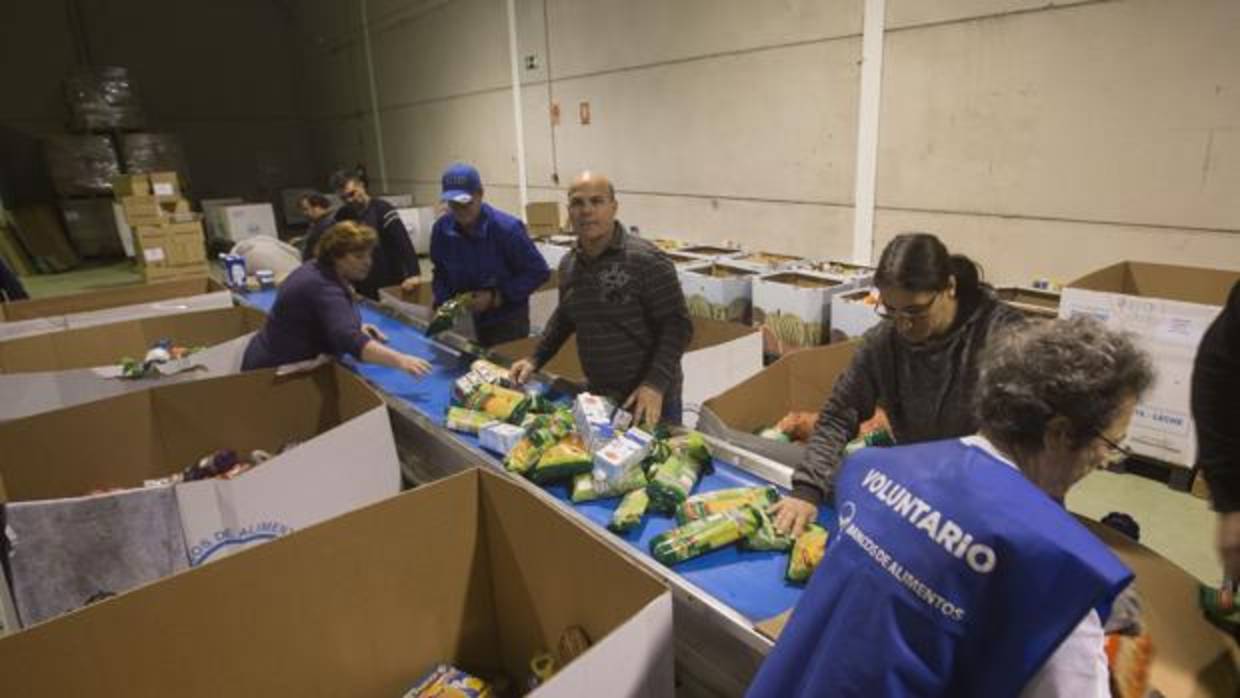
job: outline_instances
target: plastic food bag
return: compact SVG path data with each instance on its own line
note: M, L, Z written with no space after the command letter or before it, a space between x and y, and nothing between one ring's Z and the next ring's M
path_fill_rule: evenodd
M493 694L486 682L454 667L441 664L428 673L412 688L404 694L404 698L492 698Z
M518 424L522 421L529 404L528 398L524 393L495 385L485 383L477 387L466 403L466 407L489 414L494 419L501 421Z
M790 553L786 576L789 581L795 583L806 583L824 556L828 536L828 530L816 524L811 524L801 536L797 538Z
M466 292L453 297L438 307L435 312L425 331L426 336L431 337L450 329L455 325L457 319L469 313L472 303L472 293Z
M671 514L687 499L700 478L702 467L697 461L680 454L674 454L654 469L647 488L650 498L650 506L653 511Z
M764 508L754 508L759 517L759 525L755 531L740 541L740 547L745 550L760 551L778 551L785 552L791 550L795 542L792 536L779 533L771 517Z
M757 529L759 516L750 505L715 514L689 523L656 536L650 543L651 554L661 563L670 566L737 542Z
M592 460L579 434L574 433L564 437L544 451L537 463L528 473L528 477L536 483L543 484L571 478L582 473L589 473L593 466Z
M779 494L773 486L751 487L733 488L695 495L688 498L676 509L676 517L679 525L718 513L748 505L764 510L779 500Z
M545 448L538 443L531 435L527 433L527 436L519 440L508 453L503 462L505 469L510 472L523 475L527 474L537 463Z
M593 473L584 473L577 475L574 479L571 500L576 503L621 496L638 489L644 489L648 482L643 470L635 466L615 479L604 481L596 480Z
M647 490L643 488L631 492L624 496L614 513L608 528L616 533L624 533L634 528L640 523L646 512L649 501Z
M880 428L858 437L847 444L844 451L846 456L866 447L887 447L896 445L891 433L885 429Z
M459 407L449 407L445 420L445 425L449 429L460 432L477 434L484 425L497 420L492 416L485 413Z

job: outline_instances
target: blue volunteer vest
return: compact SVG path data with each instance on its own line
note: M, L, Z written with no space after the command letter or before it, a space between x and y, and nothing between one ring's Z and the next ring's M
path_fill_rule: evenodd
M748 693L750 697L825 696L937 696L990 698L1015 697L1092 607L1106 620L1113 599L1133 577L1119 559L1066 511L1011 466L979 446L958 439L902 447L865 449L847 459L835 485L840 529L770 656L766 659Z

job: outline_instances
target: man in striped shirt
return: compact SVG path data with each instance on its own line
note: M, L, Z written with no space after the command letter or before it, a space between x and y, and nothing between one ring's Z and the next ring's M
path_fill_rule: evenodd
M633 412L635 423L651 426L659 422L680 423L683 376L680 361L692 337L693 328L674 265L656 246L631 234L616 218L618 205L612 183L604 176L586 171L575 180L568 193L570 218L578 242L562 260L559 267L559 305L550 319L534 355L513 364L513 377L521 383L556 354L569 337L576 333L579 357L591 392L606 395Z
M400 284L407 291L416 287L420 273L418 258L408 233L395 208L384 200L370 197L360 174L354 171L341 171L333 175L330 183L344 202L336 214L335 221L350 220L358 221L378 232L378 243L374 248L370 274L363 280L354 284L355 290L361 295L377 301L379 288Z

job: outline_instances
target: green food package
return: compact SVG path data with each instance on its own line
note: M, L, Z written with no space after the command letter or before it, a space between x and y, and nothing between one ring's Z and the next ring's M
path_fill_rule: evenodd
M622 496L634 490L645 488L648 482L643 470L639 467L633 467L622 476L613 482L600 483L594 479L593 472L586 472L575 476L571 496L571 500L576 503Z
M470 307L472 303L472 293L466 292L453 297L438 307L426 328L425 335L431 337L450 329L455 325L457 318L463 316L470 311Z
M721 490L691 496L676 508L676 516L678 524L682 525L688 522L706 517L713 514L747 505L751 505L763 510L779 501L779 494L773 486L764 487L746 487Z
M654 558L664 564L670 566L737 542L757 530L759 514L750 506L742 507L711 515L663 533L651 540L650 550Z
M482 384L470 395L466 407L489 414L493 419L517 424L521 423L529 404L529 399L524 393L492 384Z
M758 435L762 438L783 443L790 443L791 439L786 433L775 428L765 428L760 431Z
M582 473L589 473L593 468L592 459L579 434L574 433L564 437L544 451L536 464L528 473L528 477L536 483L543 484L571 478Z
M823 557L828 537L828 531L817 524L811 524L796 540L790 553L786 576L789 581L795 583L806 583Z
M527 411L528 414L547 415L554 413L557 409L557 405L544 395L533 395L529 397L529 403Z
M638 489L630 492L623 498L614 513L608 528L616 533L624 533L634 528L640 523L646 512L649 501L646 489Z
M879 428L863 436L860 436L847 444L844 451L845 455L850 455L863 448L870 447L889 447L895 445L895 440L889 431L885 428Z
M650 498L650 509L660 513L672 514L687 499L700 478L702 467L697 461L677 453L655 467L647 488Z
M779 533L775 527L772 519L765 509L755 507L755 511L759 517L759 525L755 531L741 540L740 545L741 549L756 551L789 551L793 546L795 541L792 536Z
M447 412L444 424L451 430L468 433L477 434L483 425L497 420L496 418L486 413L458 407L450 407Z
M536 465L547 446L542 445L534 433L529 433L523 438L519 440L506 456L503 462L504 466L507 471L523 475L527 473Z
M694 430L685 434L669 439L668 444L674 454L679 454L695 461L700 465L704 465L710 461L711 456L704 438L701 434Z

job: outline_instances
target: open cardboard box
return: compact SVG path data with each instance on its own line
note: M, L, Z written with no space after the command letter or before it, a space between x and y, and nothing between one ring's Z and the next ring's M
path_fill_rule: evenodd
M876 291L874 287L856 287L831 297L830 324L830 338L832 343L860 337L867 331L880 323L882 319L877 313L875 304L868 302Z
M815 271L841 277L853 281L855 286L864 286L872 284L876 269L875 267L848 262L833 260L824 260L811 263L808 268Z
M756 251L743 253L731 259L735 263L751 267L764 272L776 271L801 267L810 265L809 260L798 256L772 252Z
M1038 318L1054 318L1058 316L1061 294L1046 290L1013 286L996 288L996 293L1000 300L1017 309L1029 317Z
M759 272L749 267L720 260L680 267L677 272L690 315L720 321L749 324L752 311L753 282Z
M830 316L833 297L854 288L854 283L844 278L810 270L785 270L761 275L753 280L754 324L763 327L765 349L768 354L781 355L802 348L821 345L829 341Z
M682 358L684 381L682 398L685 409L685 425L691 427L696 423L696 413L703 401L726 390L762 370L761 337L756 329L742 325L693 317L694 337ZM586 380L577 352L576 336L572 336L541 371L554 379L566 382L575 388L586 388ZM533 355L540 338L532 337L498 345L492 349L501 358L512 361Z
M158 384L226 375L240 371L243 354L253 333L262 326L265 316L253 308L233 307L132 320L0 341L0 420L11 419L151 387ZM161 375L140 379L121 379L117 377L121 360L126 356L141 360L152 346L163 338L179 346L204 348L177 364L183 370L171 375Z
M433 292L431 282L427 280L409 291L405 291L399 286L391 286L380 289L380 301L397 309L413 318L425 321L429 321L433 315ZM530 296L530 319L532 332L539 332L547 323L558 304L558 271L553 268L547 281ZM472 321L460 325L454 331L470 338L474 337Z
M70 295L20 301L0 304L0 339L4 339L159 315L176 314L194 310L231 307L233 303L231 293L218 283L205 277L117 287Z
M1158 690L1162 695L1186 698L1231 698L1240 694L1240 649L1233 640L1205 620L1197 603L1197 580L1174 564L1142 545L1097 522L1081 518L1082 523L1111 548L1136 575L1134 583L1142 602L1142 622L1152 638L1154 649L1150 670L1150 688ZM757 625L759 632L772 640L777 640L794 609Z
M562 631L579 625L594 644L530 695L540 697L673 696L672 599L660 582L523 486L483 470L471 470L323 523L215 564L184 573L0 640L0 668L10 692L28 698L88 695L104 698L255 696L336 696L397 698L437 663L446 662L481 676L507 675L515 686L524 686L533 656L556 649Z
M1063 289L1059 310L1060 318L1082 314L1096 317L1112 328L1132 332L1154 361L1156 382L1137 407L1128 434L1127 445L1140 456L1190 468L1196 461L1197 449L1195 431L1189 408L1189 398L1192 370L1197 348L1206 329L1220 311L1232 286L1240 279L1240 272L1136 262L1121 262L1079 278Z
M220 558L249 546L399 493L400 467L385 402L361 378L335 363L300 372L273 369L163 386L0 423L0 476L10 502L57 504L46 500L76 498L59 504L71 514L102 506L100 499L113 498L120 507L124 493L83 496L99 489L142 486L144 481L174 474L219 449L231 448L244 455L257 448L277 455L233 479L204 480L172 485L179 529L158 531L143 527L115 526L116 536L93 541L98 532L83 521L86 536L54 528L44 537L55 544L35 547L36 534L21 530L10 510L9 523L16 533L19 554L10 558L18 607L26 624L79 606L94 590L120 591L150 579L132 579L128 565L115 563L103 569L78 567L80 561L101 556L126 562L142 555L151 534L168 536L161 549L179 542L185 564L193 566ZM58 577L33 580L23 570L54 570Z
M695 256L704 260L712 260L729 258L733 258L742 255L741 250L734 248L700 244L690 244L678 248L677 252L681 254Z
M825 403L836 380L851 362L858 346L858 342L846 342L794 352L783 357L771 365L728 390L703 402L697 428L702 432L716 436L730 443L789 466L796 467L804 456L806 448L803 444L780 442L758 436L756 432L775 425L788 413L794 411L819 412Z

